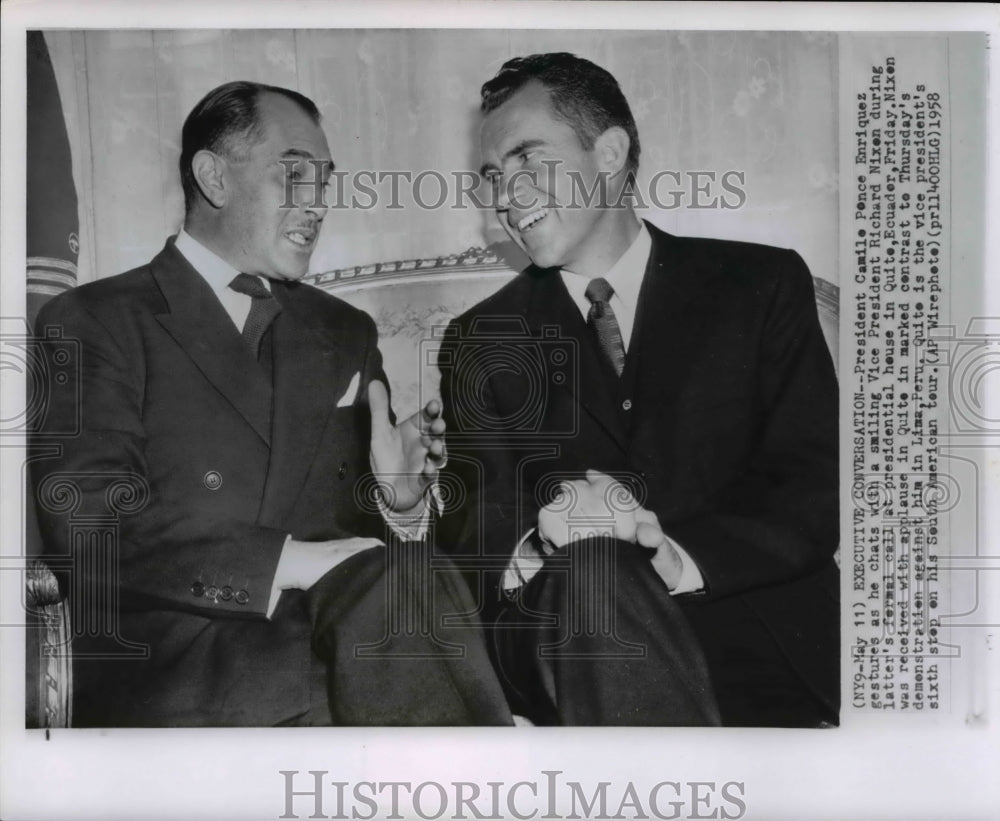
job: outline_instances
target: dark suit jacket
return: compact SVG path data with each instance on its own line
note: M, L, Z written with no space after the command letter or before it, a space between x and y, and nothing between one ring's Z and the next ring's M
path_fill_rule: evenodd
M746 642L775 643L813 693L835 712L839 700L837 574L833 556L838 544L837 386L832 362L818 323L811 276L796 253L752 244L670 236L649 225L653 241L622 379L611 373L557 271L531 268L452 323L441 350L442 392L448 424L450 465L473 498L451 535L479 579L485 610L503 599L496 586L508 558L561 477L578 478L590 467L621 477L697 564L706 582L704 593L679 597L713 667L724 661L713 647L738 620Z
M71 599L76 629L83 632L95 619L78 608L98 606L83 588L103 585L92 545L70 548L70 531L88 515L107 515L112 474L134 474L148 487L148 500L139 512L122 514L118 522L117 578L102 588L119 597L118 638L150 647L149 659L120 661L121 645L106 635L76 635L76 725L269 725L292 719L310 706L310 624L301 592L285 592L271 621L264 618L274 573L286 535L308 540L384 534L380 516L361 512L353 491L360 476L368 472L369 424L365 387L372 378L384 379L374 323L367 315L308 285L274 282L273 292L283 309L272 326L273 388L208 285L170 242L147 266L77 288L49 302L38 319L39 334L52 325L80 343L79 407L72 386L50 384L51 400L36 440L73 426L78 412L80 434L60 441L61 456L35 460L32 475L40 496L39 514L49 557L73 559ZM55 504L46 476L67 471L82 493L75 507ZM355 373L359 375L357 394L338 407ZM111 652L112 659L88 662L89 655Z

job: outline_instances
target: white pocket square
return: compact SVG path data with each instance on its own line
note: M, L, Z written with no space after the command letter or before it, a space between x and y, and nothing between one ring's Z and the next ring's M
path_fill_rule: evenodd
M338 408L350 406L354 403L358 389L360 378L360 371L354 374L348 386L346 391L337 404Z

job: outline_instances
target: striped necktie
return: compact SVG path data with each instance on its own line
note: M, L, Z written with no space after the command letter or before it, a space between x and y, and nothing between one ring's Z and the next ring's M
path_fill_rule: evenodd
M584 294L592 304L588 314L587 323L595 332L601 349L614 369L617 375L621 376L625 361L625 351L619 326L610 302L615 289L603 278L595 278L590 281Z

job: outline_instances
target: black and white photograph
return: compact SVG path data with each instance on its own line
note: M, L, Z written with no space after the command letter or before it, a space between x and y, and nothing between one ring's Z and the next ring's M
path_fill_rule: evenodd
M990 499L996 488L998 309L988 288L994 107L988 103L997 19L984 7L928 4L923 22L868 4L866 18L734 3L695 23L700 4L565 2L325 4L208 4L188 21L161 6L83 17L58 2L5 10L3 105L3 738L5 818L992 818L996 808L996 549Z

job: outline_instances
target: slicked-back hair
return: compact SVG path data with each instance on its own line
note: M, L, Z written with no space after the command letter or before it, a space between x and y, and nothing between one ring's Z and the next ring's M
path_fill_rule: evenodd
M630 142L626 165L629 181L633 182L639 166L640 144L634 119L627 101L613 75L590 61L565 52L536 54L514 58L504 63L496 75L481 87L481 112L487 114L504 104L507 100L531 81L537 81L547 89L556 115L573 128L584 149L592 149L598 137L610 127L619 126L627 133Z
M179 164L186 213L190 213L200 193L192 168L193 157L199 150L208 150L238 161L245 158L251 147L263 137L263 127L259 115L259 100L264 93L279 94L297 103L318 126L321 116L316 106L308 97L292 90L249 81L232 81L219 86L206 94L189 113L182 128L182 148Z

